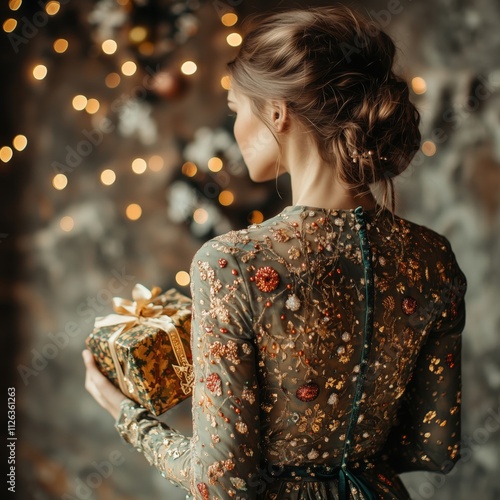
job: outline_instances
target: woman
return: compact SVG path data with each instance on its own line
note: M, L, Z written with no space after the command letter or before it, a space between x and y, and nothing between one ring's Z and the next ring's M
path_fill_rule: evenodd
M265 15L246 35L237 58L228 65L232 82L227 104L237 116L233 131L253 181L263 182L287 171L291 177L293 204L268 221L211 239L196 254L192 262L192 343L195 378L193 393L193 438L186 438L158 421L143 408L127 399L98 372L89 352L84 352L88 391L116 419L116 430L170 480L198 498L338 499L409 499L398 473L420 470L449 472L460 456L460 373L461 333L464 327L466 281L446 237L395 215L392 178L406 169L419 146L419 114L410 102L407 84L393 73L394 44L386 34L347 7L322 7ZM377 202L369 186L382 187L382 204Z

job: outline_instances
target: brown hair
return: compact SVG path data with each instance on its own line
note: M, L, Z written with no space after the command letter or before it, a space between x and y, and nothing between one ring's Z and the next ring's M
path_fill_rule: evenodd
M421 138L419 130L420 115L410 100L408 84L392 71L396 48L391 38L374 23L345 6L302 8L267 14L257 14L247 19L244 39L236 58L227 65L233 88L250 98L255 113L262 118L266 102L273 99L285 101L290 112L311 132L324 162L334 162L338 165L337 178L352 188L380 182L383 189L382 206L387 207L390 191L392 213L395 209L395 196L392 178L405 170L419 147ZM360 154L369 151L374 153L365 157ZM351 156L359 154L356 162ZM270 130L279 142L269 123Z

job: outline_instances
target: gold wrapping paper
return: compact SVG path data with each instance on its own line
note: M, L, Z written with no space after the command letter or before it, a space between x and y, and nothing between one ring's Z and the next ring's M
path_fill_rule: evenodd
M158 286L150 290L138 283L132 291L132 300L117 297L113 299L113 308L116 313L96 318L94 329L86 340L87 347L91 350L99 368L124 394L145 407L155 415L160 415L191 395L193 381L192 362L190 345L191 301L173 288L162 294Z

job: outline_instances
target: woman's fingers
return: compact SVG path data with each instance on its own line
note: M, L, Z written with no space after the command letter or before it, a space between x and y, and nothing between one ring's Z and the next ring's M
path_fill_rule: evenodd
M105 409L116 419L119 412L121 401L126 398L121 391L117 388L100 372L90 351L84 350L82 354L86 370L85 388L100 405Z

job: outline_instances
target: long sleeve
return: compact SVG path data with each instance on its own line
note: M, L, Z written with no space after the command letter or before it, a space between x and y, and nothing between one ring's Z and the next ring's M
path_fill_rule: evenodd
M461 335L465 325L465 303L466 279L459 267L447 241L448 258L447 264L437 264L442 287L441 299L437 304L435 319L428 332L428 337L419 354L415 368L401 404L398 417L398 424L392 429L384 451L387 459L398 473L420 470L448 473L460 458L461 422Z
M195 369L195 384L193 392L193 468L195 491L204 500L215 498L256 498L256 493L252 488L251 476L257 471L260 460L259 398L257 376L257 359L246 285L237 261L231 253L231 248L216 242L209 242L195 255L191 268L193 305L192 334L193 361Z
M192 400L193 438L184 437L156 419L143 408L133 403L124 404L115 426L123 438L144 454L148 461L160 471L165 478L191 491L194 497L205 500L215 498L226 499L230 498L253 499L257 494L252 488L252 476L257 470L260 460L259 403L256 354L246 288L237 261L231 254L231 248L211 241L200 249L193 259L191 268L192 322L191 340L193 357L194 383Z

